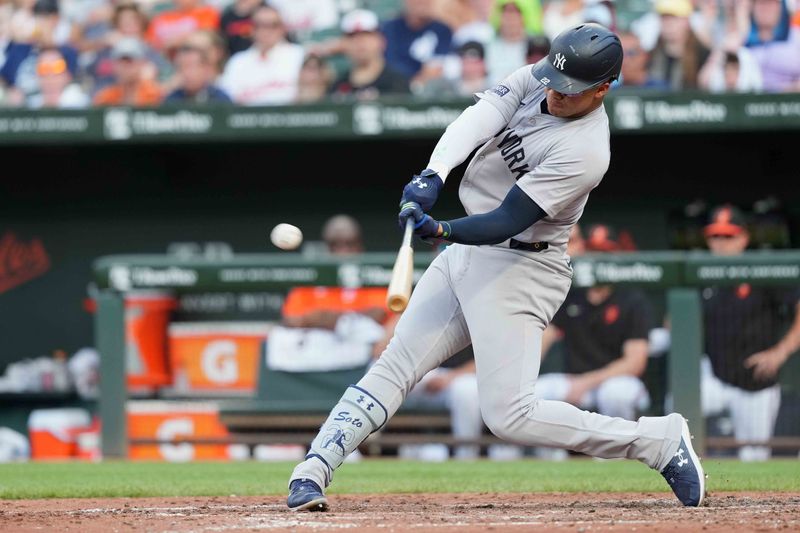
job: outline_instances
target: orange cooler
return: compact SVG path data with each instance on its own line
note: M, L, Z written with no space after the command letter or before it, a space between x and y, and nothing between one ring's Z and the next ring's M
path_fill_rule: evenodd
M228 437L227 428L220 422L217 405L207 402L129 401L127 405L128 429L130 439L146 439L175 440L196 438L201 439L224 439ZM176 462L182 462L198 460L226 460L230 459L229 444L193 444L185 442L140 445L132 443L129 447L129 458L135 460L150 460Z
M125 294L126 363L126 372L128 389L136 389L157 387L171 384L172 378L169 371L167 353L167 328L173 311L177 304L176 299L170 293L141 291Z
M91 428L91 416L87 410L78 408L60 408L56 409L39 409L31 411L28 421L28 426L31 449L31 457L35 460L50 460L71 459L78 456L77 435Z
M174 379L174 389L183 392L202 392L233 393L239 395L252 395L256 394L259 359L262 352L262 345L268 334L269 326L263 323L235 322L220 323L208 322L170 324L168 329L170 366Z

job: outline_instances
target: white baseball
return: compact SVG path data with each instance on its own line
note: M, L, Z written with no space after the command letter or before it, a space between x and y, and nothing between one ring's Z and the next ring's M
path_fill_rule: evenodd
M270 235L271 242L277 247L286 250L292 250L297 248L302 242L303 238L302 231L297 227L287 223L280 223L273 228Z

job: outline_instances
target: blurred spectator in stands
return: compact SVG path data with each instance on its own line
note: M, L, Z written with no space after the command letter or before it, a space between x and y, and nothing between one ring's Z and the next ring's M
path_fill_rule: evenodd
M616 14L616 7L613 1L601 0L588 1L584 0L585 5L583 13L583 22L590 23L596 23L606 27L616 32L617 31Z
M379 30L378 16L367 10L354 10L343 16L340 29L344 35L343 50L350 62L350 68L333 83L330 94L337 98L345 97L363 100L374 99L382 95L405 94L409 92L409 82L407 78L388 64L384 56L387 40Z
M263 3L263 0L236 0L226 8L221 17L221 32L225 40L228 54L231 55L245 50L252 45L252 36L253 32L252 19L253 12L259 5Z
M296 100L299 75L305 55L302 46L286 42L286 32L278 11L270 6L261 5L253 13L253 46L246 50L233 55L226 65L221 81L221 86L233 99L236 103L246 105L277 105L288 104Z
M36 69L38 80L38 92L27 97L27 107L35 109L44 108L56 108L63 109L88 107L90 99L79 86L73 82L73 77L68 68L66 60L58 48L42 48L37 56Z
M654 79L650 74L648 66L649 60L649 53L644 50L637 35L630 32L620 32L619 35L623 49L624 59L620 78L618 83L612 86L616 88L653 89L666 90L670 88L666 81Z
M790 17L787 5L785 0L753 0L751 15L751 28L745 44L755 57L761 69L764 90L770 92L800 90L800 30L790 27Z
M495 5L495 9L499 12L497 34L489 43L486 48L486 62L488 70L489 85L495 85L520 67L526 65L528 46L528 37L524 12L529 12L530 6L526 0L498 0Z
M551 40L563 30L587 22L596 22L616 31L615 11L612 2L603 0L554 0L547 3L543 18L543 31Z
M10 2L0 3L0 66L5 62L5 49L11 41L12 29L11 20L13 16L14 10L13 4ZM2 101L2 94L0 94L0 103ZM0 86L0 93L2 92L2 86Z
M108 22L113 11L113 4L107 0L59 0L59 5L61 13L69 22L75 26L76 30L82 33L86 28L102 22Z
M655 8L660 17L660 34L656 45L651 54L650 74L655 80L667 83L672 90L698 89L698 77L700 69L709 57L709 49L702 45L692 30L690 23L690 16L693 12L693 7L690 0L656 0Z
M459 48L459 55L461 62L461 73L456 85L455 94L462 96L470 96L478 92L482 92L488 88L489 84L487 75L488 73L484 55L484 47L478 42L467 42Z
M16 0L12 3L7 4L12 10L9 22L9 33L8 38L10 42L26 43L33 41L36 30L37 24L35 19L34 10L37 0Z
M219 32L208 30L197 30L188 34L181 42L181 46L187 46L203 50L208 55L212 69L213 79L216 83L221 76L224 70L228 55L224 40Z
M695 34L703 45L710 49L725 47L735 49L743 45L750 26L749 4L751 0L744 1L732 0L694 0L697 8L690 17L690 21Z
M694 12L699 22L692 24L696 34L704 45L711 48L711 54L699 73L699 87L712 92L759 92L763 86L760 67L750 50L743 45L749 28L749 11L747 2L735 2L724 0L721 4L716 0L702 0L700 12Z
M304 41L308 39L315 33L336 28L339 21L339 11L336 0L269 0L268 4L277 9L289 35L293 36L299 41Z
M648 342L650 330L655 327L652 307L643 293L637 289L607 285L597 285L585 289L572 287L561 308L543 334L542 354L546 355L557 339L564 338L565 373L547 373L539 376L535 392L538 398L568 402L585 409L593 409L602 414L633 420L650 405L649 394L640 378L646 369L649 350ZM578 227L570 238L577 240L568 246L570 256L579 256L583 252L618 252L626 248L616 239L613 229L606 225L599 224L590 227L584 240ZM564 450L552 451L536 450L541 456L553 459L564 459L567 455Z
M146 48L143 42L134 38L123 38L114 45L111 52L115 82L107 86L96 93L93 100L95 105L107 106L112 105L150 106L158 105L162 99L162 88L146 74Z
M772 437L781 399L781 389L777 381L779 369L800 346L800 290L796 287L789 289L742 284L734 287L723 286L709 287L702 290L706 357L702 362L702 406L705 415L719 414L726 410L730 411L736 440L764 442ZM745 215L733 205L723 205L714 209L704 232L707 244L712 254L720 256L735 256L744 252L750 243ZM743 461L767 460L772 452L768 446L748 446L739 447L738 456ZM787 332L782 328L793 314L793 319Z
M304 61L299 75L298 90L297 96L295 101L298 103L311 103L318 102L326 98L330 89L333 79L333 71L324 59L316 55L308 54Z
M714 50L700 73L700 87L713 93L736 92L760 92L763 87L760 68L746 48L741 48L740 50L732 51Z
M180 45L181 39L194 30L203 29L216 31L219 29L220 15L214 7L204 4L204 0L173 0L174 9L163 11L153 17L147 29L147 41L158 50L165 51Z
M78 29L71 23L67 17L62 16L58 0L37 0L33 7L34 20L33 33L26 42L30 42L34 40L44 38L48 44L58 46L67 45L74 46L78 33Z
M83 44L95 51L92 57L88 51L83 54L82 59L90 58L86 67L86 72L92 80L92 89L94 93L115 82L114 61L111 56L114 45L122 39L133 38L142 42L145 52L145 60L142 69L142 77L153 80L166 80L172 71L172 67L163 55L144 42L144 37L148 22L147 17L135 3L125 1L115 6L111 20L111 28L95 41L90 44Z
M528 38L528 42L526 54L526 64L534 64L549 54L550 46L551 46L550 41L545 35L533 35Z
M489 20L492 12L494 0L438 0L435 4L435 18L447 24L453 33L452 45L455 49L469 42L478 42L485 46L493 37L495 32Z
M458 48L457 53L449 55L445 64L445 77L427 82L424 87L415 94L418 98L429 98L433 99L450 97L469 96L485 90L488 86L487 70L484 58L484 47L480 42L475 41L464 44Z
M218 103L233 103L228 94L214 85L215 71L212 58L206 49L189 45L184 45L177 49L173 59L178 85L165 99L164 103L190 103L195 104Z
M65 60L71 76L75 77L77 73L78 57L77 51L70 43L72 35L69 23L65 26L59 12L56 0L38 0L32 9L33 21L31 26L24 24L21 30L12 25L12 40L5 49L5 61L0 68L0 82L9 89L9 100L12 105L21 105L24 99L38 92L37 59L41 49L57 47Z
M404 9L400 16L384 23L382 30L387 42L385 57L389 66L410 80L412 91L417 87L421 87L430 79L441 78L443 71L443 62L446 55L451 52L452 32L446 25L433 19L433 11L432 0L404 0Z

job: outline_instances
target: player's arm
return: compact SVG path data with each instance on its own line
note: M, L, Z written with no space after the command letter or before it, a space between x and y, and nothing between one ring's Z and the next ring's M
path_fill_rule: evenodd
M459 117L449 125L435 147L430 158L427 168L434 171L444 181L452 169L464 162L469 155L475 148L484 143L506 127L508 119L505 115L487 100L479 100L478 102L464 110Z
M367 308L356 311L349 311L345 312L336 310L324 309L315 309L303 314L288 316L284 317L284 325L291 327L318 328L334 330L339 319L346 313L356 312L370 318L381 324L387 318L387 313L384 308L374 307L372 308Z
M754 378L764 380L769 379L775 376L783 365L794 352L800 349L800 301L795 305L795 315L793 323L789 330L779 342L772 348L752 355L744 361L744 367L753 369Z
M521 100L532 80L529 66L518 69L499 85L476 95L477 102L463 111L460 116L449 125L432 152L427 168L417 175L404 187L400 205L410 202L418 203L424 212L432 208L445 181L451 170L465 161L475 148L487 141L506 127L518 108Z
M622 356L618 359L599 369L581 374L572 376L570 382L570 389L567 396L566 401L577 405L585 393L596 388L605 381L613 377L627 375L639 377L643 374L646 367L648 354L648 341L644 339L629 339L624 342L622 350Z
M418 203L424 211L431 210L450 171L464 161L475 148L488 140L505 127L508 121L504 114L487 101L481 100L463 111L447 128L435 147L427 168L418 175L414 175L409 183L404 187L400 205L410 202Z
M547 215L541 207L521 189L515 185L509 192L499 207L487 213L473 215L449 221L438 221L423 212L418 203L410 202L402 205L399 217L402 227L405 219L411 216L415 221L415 233L421 237L435 237L462 244L477 245L498 244L520 233Z

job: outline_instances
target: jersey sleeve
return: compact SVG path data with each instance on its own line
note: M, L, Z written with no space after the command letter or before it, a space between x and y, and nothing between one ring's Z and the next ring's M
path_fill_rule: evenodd
M519 107L529 89L530 84L533 79L531 72L532 67L528 65L518 69L506 78L499 84L481 93L475 93L476 100L483 100L489 102L500 111L506 123L509 122Z
M573 146L557 147L547 154L542 162L518 180L517 185L537 203L548 216L554 217L565 207L597 186L608 168L610 155L603 155L600 150L586 150Z

